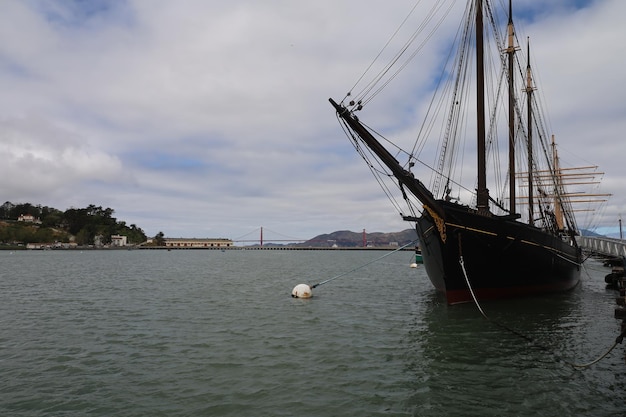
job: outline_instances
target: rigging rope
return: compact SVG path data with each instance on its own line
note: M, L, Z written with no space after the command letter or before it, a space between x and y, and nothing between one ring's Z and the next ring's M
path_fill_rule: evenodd
M372 155L371 151L367 146L363 147L359 146L359 139L344 121L337 115L337 117L346 135L357 152L367 164L373 176L395 209L401 214L402 212L401 207L386 183L382 177L386 177L388 178L393 177L393 175L385 171L385 168L380 160L375 157L371 159L369 158L368 153ZM380 169L375 167L372 160L376 162Z
M406 23L417 7L419 3L419 0L413 7L412 9L402 22L382 48L374 59L358 79L350 90L351 92L359 84L375 63L381 56L385 50L390 44L395 37L399 32L404 25Z
M481 314L486 320L507 331L517 336L522 338L541 350L548 352L551 350L545 346L536 343L534 339L511 328L487 316L480 304L474 292L466 271L462 253L462 247L461 236L460 232L458 236L459 246L459 263L469 290L475 305ZM626 329L624 329L620 335L616 338L614 343L607 351L597 358L590 362L581 364L568 361L559 357L556 353L553 353L556 357L572 367L581 369L590 367L606 357L617 345L621 343L626 335Z
M449 5L445 8L446 2L436 2L426 13L422 24L410 35L408 39L400 49L391 59L377 74L373 75L372 80L362 87L360 92L356 93L353 100L361 106L366 104L390 83L424 47L427 42L444 22L446 17L452 9L455 1L451 0ZM384 52L390 45L392 41L407 22L409 18L415 11L421 0L418 0L409 13L392 35L361 76L356 82L344 99L352 95L352 92L381 57ZM426 33L425 38L420 45L417 46L405 61L400 62L401 58L410 51L411 46L423 32L428 30L429 23L433 27ZM397 67L396 71L392 73L391 70L395 67ZM436 20L438 13L443 14Z
M384 258L393 254L407 247L415 244L418 240L414 240L409 243L396 249L395 250L364 264L353 269L321 282L314 285L310 287L312 289L339 278L349 274L353 272L363 268Z

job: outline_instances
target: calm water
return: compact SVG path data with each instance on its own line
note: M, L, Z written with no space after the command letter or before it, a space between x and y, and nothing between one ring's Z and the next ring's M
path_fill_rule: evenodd
M410 269L411 252L396 253L355 272L316 288L312 300L291 299L290 290L300 282L315 284L382 256L383 252L279 251L236 251L60 251L0 253L0 415L13 416L485 416L617 416L626 414L626 347L620 344L606 359L588 369L579 371L556 359L554 352L573 362L590 362L610 347L619 332L619 322L613 318L616 292L605 290L603 276L609 272L596 262L589 261L582 285L562 296L483 304L486 313L550 349L548 353L484 320L473 305L448 306L433 290L422 268Z

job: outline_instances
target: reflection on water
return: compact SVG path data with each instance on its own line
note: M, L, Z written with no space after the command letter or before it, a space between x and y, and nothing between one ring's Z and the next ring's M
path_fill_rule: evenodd
M618 365L623 349L616 349L611 359L585 370L576 369L565 362L586 363L603 353L612 344L617 330L615 321L611 320L610 295L594 281L587 281L568 293L520 299L484 302L480 305L491 321L485 320L473 303L447 307L443 298L435 294L424 295L413 319L407 337L406 371L413 376L413 394L407 402L416 411L416 415L440 415L442 408L462 415L616 415L621 412L626 396L625 365ZM596 272L591 280L602 278ZM510 328L524 337L504 329ZM598 327L598 320L606 324Z

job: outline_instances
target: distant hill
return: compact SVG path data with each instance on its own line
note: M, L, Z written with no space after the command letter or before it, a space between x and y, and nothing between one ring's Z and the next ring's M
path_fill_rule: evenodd
M338 247L363 247L363 233L344 230L325 234L319 235L302 243L290 244L287 246L308 247L331 247L335 245ZM418 239L415 229L407 229L400 232L382 233L383 232L366 233L366 237L367 245L376 247L389 246L396 244L400 247ZM600 237L604 236L591 231L582 229L580 235L587 236Z
M331 247L335 245L339 247L363 247L363 232L342 231L337 231L327 234L321 234L305 242L292 245L292 246L315 247ZM377 247L394 245L403 246L417 239L417 232L413 229L407 229L400 232L384 233L380 232L366 233L365 238L368 246L372 246Z
M581 229L580 232L581 236L592 237L606 237L590 230L585 229Z

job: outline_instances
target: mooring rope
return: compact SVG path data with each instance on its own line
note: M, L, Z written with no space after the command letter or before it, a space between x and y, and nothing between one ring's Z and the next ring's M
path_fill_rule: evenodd
M348 271L326 280L316 284L310 287L312 289L349 274L360 269L365 267L397 252L407 247L415 244L418 240L414 240L414 241L402 246L397 249L371 261L352 269L352 270Z
M488 321L531 343L534 346L544 351L548 352L551 350L545 346L538 344L534 339L511 328L487 316L480 304L474 292L466 271L462 253L461 233L458 234L459 247L459 262L467 285L475 305L483 317ZM580 364L568 361L559 357L556 353L552 352L558 359L571 366L579 369L590 367L606 357L617 345L621 343L626 335L626 328L616 339L612 346L603 354L589 363Z
M474 302L476 306L481 314L485 319L502 328L528 341L545 350L542 346L536 345L533 339L501 323L491 319L484 311L479 303L477 298L474 293L473 289L469 281L468 276L466 271L462 254L461 253L459 260L464 276L466 282L471 295ZM460 244L460 238L459 241Z

